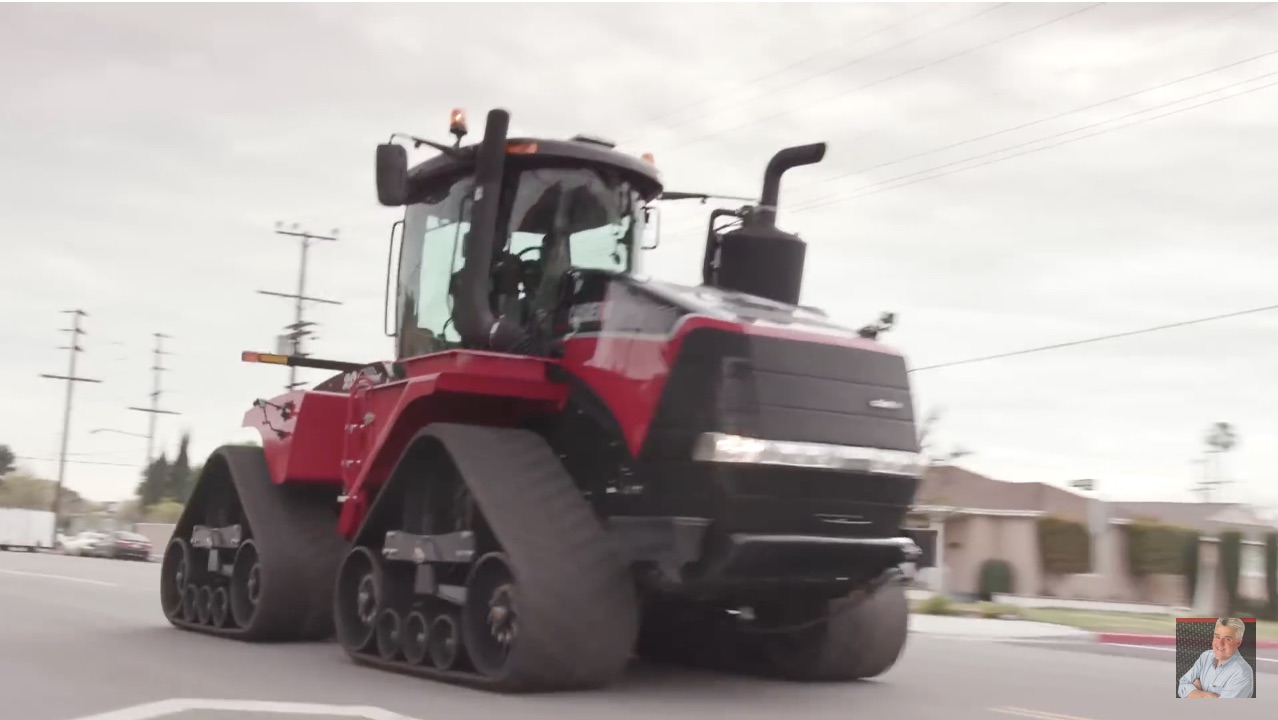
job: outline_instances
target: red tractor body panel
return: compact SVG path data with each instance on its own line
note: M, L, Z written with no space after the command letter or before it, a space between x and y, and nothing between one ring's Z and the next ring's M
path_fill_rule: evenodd
M565 402L566 387L547 378L548 360L491 353L456 350L410 359L399 364L405 377L379 382L355 372L336 377L349 386L346 393L323 390L287 393L271 400L269 405L246 413L243 426L256 428L263 438L263 446L273 481L278 484L308 482L340 484L346 497L339 522L339 532L349 538L355 534L373 495L384 482L414 433L435 421L466 422L494 426L513 426L530 413L554 412ZM280 412L291 401L296 406L287 413Z

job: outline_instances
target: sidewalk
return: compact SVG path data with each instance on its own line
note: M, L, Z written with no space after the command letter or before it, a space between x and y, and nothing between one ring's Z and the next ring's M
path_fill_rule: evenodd
M1116 632L1099 629L1088 630L1068 625L1030 620L981 618L910 613L910 630L919 634L991 640L1069 640L1116 644L1173 647L1176 643L1176 635L1133 632ZM1166 615L1169 626L1174 617L1192 615L1188 609L1145 604L1103 602L996 595L994 603L1024 608L1059 609L1108 614L1127 613ZM906 592L912 602L923 600L935 594L927 590L911 589ZM1256 649L1278 649L1278 640L1256 639Z
M1020 620L988 619L931 615L912 613L909 620L910 632L919 634L955 638L991 640L1054 640L1091 641L1095 633L1067 626Z

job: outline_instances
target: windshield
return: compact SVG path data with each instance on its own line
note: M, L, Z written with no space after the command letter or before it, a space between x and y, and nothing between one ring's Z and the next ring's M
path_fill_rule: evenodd
M520 294L530 309L548 314L559 295L559 284L569 267L622 273L633 271L644 224L643 199L629 183L607 169L585 168L514 170L504 179L497 233L506 240L502 250L524 261L524 291ZM399 357L412 357L455 347L460 338L452 321L453 299L449 291L452 278L463 266L462 250L471 219L473 178L463 178L406 209L400 260L397 316L399 320Z

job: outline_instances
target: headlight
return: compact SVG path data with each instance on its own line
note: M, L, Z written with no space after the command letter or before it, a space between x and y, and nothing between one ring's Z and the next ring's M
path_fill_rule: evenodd
M855 471L874 474L914 477L921 477L924 465L920 453L820 443L766 440L713 432L701 434L694 447L692 459L705 462L772 465Z

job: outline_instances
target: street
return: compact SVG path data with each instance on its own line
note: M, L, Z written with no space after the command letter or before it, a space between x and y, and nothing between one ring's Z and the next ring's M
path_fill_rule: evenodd
M1010 643L914 635L901 663L876 681L842 685L797 685L640 666L622 684L604 691L571 695L511 697L486 694L352 666L335 644L251 646L178 632L163 619L156 595L159 564L0 552L0 671L6 719L22 720L142 720L164 716L189 720L253 720L291 717L363 717L379 720L516 717L525 720L664 718L683 720L721 713L735 718L898 718L902 720L992 720L1018 718L1045 720L1130 720L1173 698L1173 653L1161 649L1106 646L1082 642ZM1263 698L1278 666L1274 651L1264 651L1258 693Z

